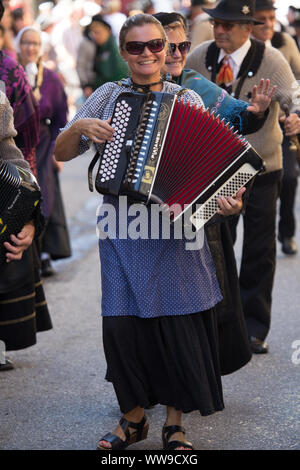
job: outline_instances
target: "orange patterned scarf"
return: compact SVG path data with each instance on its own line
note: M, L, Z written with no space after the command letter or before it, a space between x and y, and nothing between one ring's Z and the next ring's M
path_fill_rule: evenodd
M231 83L233 80L233 71L230 65L228 56L223 57L223 63L219 72L216 79L216 82L219 86L223 84L227 85Z

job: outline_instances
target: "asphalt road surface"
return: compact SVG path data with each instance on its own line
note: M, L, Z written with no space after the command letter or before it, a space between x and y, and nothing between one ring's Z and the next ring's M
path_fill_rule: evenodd
M8 353L17 366L14 370L0 373L0 449L56 449L63 450L94 449L99 438L113 429L120 415L112 385L104 380L106 366L102 347L100 305L100 275L95 227L95 215L100 195L89 193L87 185L87 169L89 158L81 157L65 164L61 177L61 182L72 241L73 258L55 263L56 275L44 281L46 295L54 327L51 331L39 333L37 345L27 349ZM184 421L188 438L193 441L195 449L201 450L295 450L300 448L299 416L300 330L300 254L291 258L282 254L278 245L277 266L273 303L272 326L268 339L270 350L268 355L254 356L250 363L236 373L223 378L225 410L208 417L201 417L197 411L184 416ZM163 406L157 406L148 411L150 426L148 440L133 445L131 449L161 449L161 430L165 416ZM300 247L300 196L297 202L298 233L297 238ZM240 234L237 246L237 260L240 255Z

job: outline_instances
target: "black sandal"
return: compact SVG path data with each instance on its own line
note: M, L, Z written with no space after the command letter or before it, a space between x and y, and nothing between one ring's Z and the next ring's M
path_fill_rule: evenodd
M193 450L193 447L191 443L187 443L176 440L169 442L169 440L172 436L173 435L178 432L185 434L185 429L182 427L177 425L173 425L169 426L164 425L162 432L163 449L166 450L175 450L179 447L183 447L188 450L189 449Z
M111 444L111 447L105 447L98 444L97 450L122 450L126 448L130 445L137 442L141 441L147 438L149 426L146 415L145 414L141 421L137 423L131 422L123 417L120 419L119 423L126 437L125 441L120 438L112 433L108 433L102 438L98 441L105 441ZM129 430L129 428L135 429L135 431L131 433Z

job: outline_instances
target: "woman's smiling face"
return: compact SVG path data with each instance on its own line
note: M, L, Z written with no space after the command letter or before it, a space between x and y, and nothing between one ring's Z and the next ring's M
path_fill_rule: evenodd
M147 42L156 39L164 39L161 32L157 26L153 24L143 24L145 25L132 27L125 36L125 43L121 52L123 59L127 62L130 69L133 81L140 84L145 84L159 81L161 70L164 65L167 47L167 44L161 52L152 53L146 46L140 55L133 55L128 53L125 48L127 43L132 41Z
M170 73L174 77L180 76L185 65L186 61L187 54L182 54L177 47L174 53L168 52L163 70L166 73ZM173 29L166 29L166 33L168 38L169 43L173 43L178 44L187 40L183 27L179 26Z

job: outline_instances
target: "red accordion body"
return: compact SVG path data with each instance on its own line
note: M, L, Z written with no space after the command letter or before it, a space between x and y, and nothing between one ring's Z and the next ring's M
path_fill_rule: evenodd
M165 208L176 205L176 209L171 211L174 220L181 216L183 212L192 206L192 223L199 229L217 210L216 198L222 195L234 195L240 187L244 186L262 167L262 160L248 142L230 128L228 124L203 109L182 101L179 96L162 93L139 94L133 93L126 93L119 96L112 119L116 137L112 142L107 142L102 153L96 181L96 188L100 193L125 194L143 202L158 202Z

